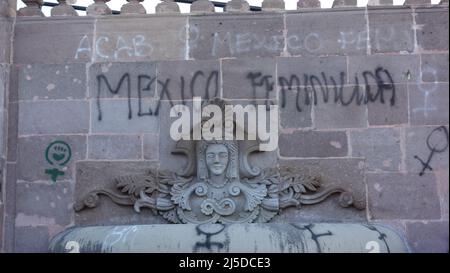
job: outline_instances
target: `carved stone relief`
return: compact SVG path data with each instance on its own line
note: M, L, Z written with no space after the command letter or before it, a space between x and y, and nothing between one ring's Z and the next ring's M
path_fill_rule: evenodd
M99 189L92 191L75 203L74 209L78 212L88 208L92 209L99 205L102 196L108 197L116 204L126 206L132 206L137 214L144 208L150 210L172 223L192 223L196 224L213 223L222 223L226 224L239 223L268 222L284 208L295 207L299 209L304 205L311 205L319 203L334 194L339 194L339 204L345 208L353 206L358 209L365 209L365 199L356 200L351 190L338 186L322 187L321 177L303 173L298 167L288 166L269 168L263 170L250 164L248 159L249 153L258 153L258 141L210 140L202 140L192 141L180 140L172 153L185 155L188 159L188 164L182 172L178 173L152 168L144 175L125 174L115 179L116 190L106 189ZM213 100L207 103L218 105L223 108L225 103L220 100Z

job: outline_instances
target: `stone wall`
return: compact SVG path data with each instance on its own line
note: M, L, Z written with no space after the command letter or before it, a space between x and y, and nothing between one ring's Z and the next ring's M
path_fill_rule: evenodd
M112 16L53 16L49 19L38 16L0 17L0 116L3 126L0 132L2 197L0 205L2 251L47 251L49 238L73 225L144 223L164 223L163 219L147 211L137 215L130 209L107 203L95 210L74 214L73 204L82 194L109 182L114 176L131 172L141 172L150 166L176 171L184 166L184 158L169 153L175 144L169 137L169 109L172 104L191 103L193 96L225 98L231 103L272 103L280 106L279 143L278 150L254 158L254 164L263 167L292 164L320 173L325 181L351 187L367 197L366 211L342 210L333 198L317 206L288 210L275 218L273 222L375 222L392 226L406 237L413 251L448 252L448 178L449 172L448 149L439 150L448 143L449 105L448 4L354 7L357 1L338 1L334 9L304 8L317 3L313 1L299 1L299 11L272 10L274 1L266 1L265 12L253 13L189 14L161 13L152 15ZM48 156L47 150L71 151L67 163ZM420 175L433 149L429 162L432 170L427 169ZM58 162L59 173L51 177ZM132 13L138 13L138 7L129 7ZM68 7L59 7L69 14Z
M11 60L11 52L13 24L14 20L9 16L14 16L14 9L10 8L11 1L3 0L0 3L0 125L0 224L0 250L6 249L8 245L12 245L12 241L10 236L14 233L14 208L15 206L13 202L7 203L6 200L6 196L15 196L14 188L15 190L14 184L10 187L6 186L8 166L13 166L7 163L7 151L8 113L8 109L13 109L9 107L8 92L10 86L9 75Z

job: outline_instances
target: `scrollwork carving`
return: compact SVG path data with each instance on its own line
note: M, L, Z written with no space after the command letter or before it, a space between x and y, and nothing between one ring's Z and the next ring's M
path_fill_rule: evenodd
M197 224L210 223L237 223L268 222L283 209L290 207L300 208L304 205L313 205L323 201L332 195L339 194L339 203L344 209L351 206L362 210L365 206L365 199L356 200L354 194L348 189L338 186L329 185L324 188L320 177L307 174L302 170L293 166L263 169L250 166L247 158L250 153L257 152L256 145L252 144L239 145L236 141L227 141L215 140L211 141L199 140L190 143L179 141L174 152L188 156L188 165L183 171L178 173L154 169L143 175L127 175L119 177L114 180L116 189L104 189L92 191L75 204L74 208L77 212L87 208L94 208L99 205L102 196L109 198L118 205L133 206L135 212L139 213L143 208L151 210L171 223L193 223ZM197 164L193 163L195 158Z

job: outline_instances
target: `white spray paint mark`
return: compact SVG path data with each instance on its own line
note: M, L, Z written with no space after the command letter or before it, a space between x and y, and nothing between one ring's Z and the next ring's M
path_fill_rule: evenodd
M67 250L67 253L80 253L80 246L78 242L74 241L68 241L65 246L65 250Z
M367 251L368 249L368 253L380 253L380 246L378 242L374 241L370 241L366 243L365 248Z
M307 51L308 53L312 53L316 52L322 48L322 41L319 35L320 34L318 34L314 32L310 32L312 33L308 33L302 40L298 35L292 34L294 35L290 35L286 38L287 48L293 50L299 50L303 49Z
M364 161L360 161L359 163L358 161L358 168L360 169L364 169L365 163L364 165Z
M116 39L104 36L98 37L95 42L96 58L111 59L118 60L122 55L128 58L139 57L146 57L151 56L154 50L152 45L146 41L146 36L138 34L130 38L127 38L119 35Z
M134 51L134 55L137 57L142 57L149 56L151 55L153 51L153 47L150 44L146 43L146 39L145 36L141 35L137 35L132 39L133 41Z
M378 183L375 183L374 185L374 189L379 192L383 191L382 190L382 186Z
M105 42L109 42L109 38L107 37L100 37L96 40L95 44L96 48L96 53L97 57L104 58L104 59L108 59L109 57L108 55L103 53L101 48L102 48L101 44Z
M101 67L102 73L107 73L111 67L112 65L112 63L107 63L109 64L102 64Z
M92 50L90 43L87 35L84 35L80 41L80 42L75 55L75 59L78 59L81 53L82 54L90 54L88 55L90 58Z
M46 91L51 91L55 89L56 85L52 83L50 84L48 84L46 88L48 90Z
M419 112L423 112L424 116L427 117L430 111L435 111L438 109L429 102L429 96L433 94L432 93L436 91L437 87L437 81L436 70L430 67L427 67L422 70L422 78L424 74L431 74L434 80L430 88L426 88L421 82L421 78L417 78L417 85L420 91L423 93L424 97L424 102L423 107L418 107L413 109L413 113ZM426 85L430 86L430 83Z
M313 53L317 51L322 47L321 42L321 40L318 34L316 33L310 33L305 37L304 42L304 46L307 51L311 53ZM317 46L313 47L310 46L315 44L317 44ZM315 43L313 42L314 40L315 42Z
M331 140L330 145L338 149L341 149L342 147L341 143L336 141L332 141Z
M130 227L114 227L114 228L111 233L108 234L105 238L102 244L102 251L111 249L113 246L122 240L122 242L125 242L130 235L134 234L137 230L137 226L132 226Z
M363 50L367 48L368 41L369 41L368 33L365 29L364 31L357 32L351 31L346 32L342 31L340 33L340 37L337 42L341 45L341 49L346 49L354 47L358 50Z
M228 42L228 49L229 51L233 56L234 52L233 47L231 44L231 33L229 32L226 33L224 38L222 39L220 38L219 33L215 32L214 35L212 51L212 56L216 56L217 54L217 47L227 42Z

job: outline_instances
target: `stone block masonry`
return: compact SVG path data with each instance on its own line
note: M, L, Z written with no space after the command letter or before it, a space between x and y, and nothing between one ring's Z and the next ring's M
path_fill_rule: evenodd
M353 222L386 223L401 232L414 252L448 252L449 92L448 5L423 5L389 6L390 1L375 1L367 8L355 8L353 1L339 1L333 9L320 9L315 1L301 1L298 11L267 11L260 13L182 14L82 16L55 16L48 18L38 16L0 17L0 171L0 250L7 252L47 251L49 239L57 233L72 226L164 223L164 219L152 214L150 210L134 215L132 209L105 202L98 209L75 213L73 205L84 194L107 185L119 174L142 173L150 166L180 172L187 163L185 158L172 151L176 143L170 138L169 129L173 119L169 116L170 106L183 103L192 109L193 97L226 99L230 104L272 104L280 107L278 149L263 156L252 154L250 162L260 168L291 165L303 168L307 172L322 174L325 184L352 188L356 195L366 200L366 211L341 210L335 197L317 206L300 210L290 209L274 218L273 222Z

